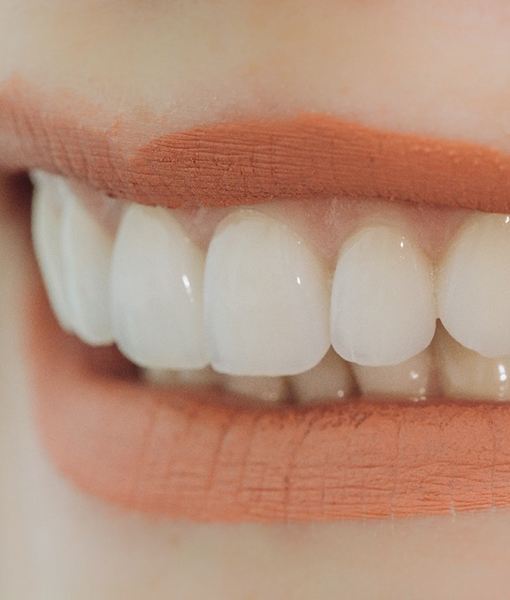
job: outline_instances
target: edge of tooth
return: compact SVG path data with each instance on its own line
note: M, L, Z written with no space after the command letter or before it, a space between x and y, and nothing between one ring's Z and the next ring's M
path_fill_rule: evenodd
M65 290L75 333L88 344L93 346L110 345L113 341L109 303L110 266L113 241L112 236L96 221L69 186L63 185L61 190L66 196L61 229L61 247Z

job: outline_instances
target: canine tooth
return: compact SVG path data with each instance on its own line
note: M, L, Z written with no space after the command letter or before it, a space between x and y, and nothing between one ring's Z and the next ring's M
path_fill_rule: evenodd
M443 330L438 338L437 347L437 352L440 382L442 386L443 393L448 396L460 398L469 398L483 400L510 400L510 357L498 358L488 358L466 348L457 342Z
M188 237L176 219L165 209L131 204L122 217L114 247L112 266L111 302L114 338L122 352L139 366L156 369L197 369L206 366L208 362L204 343L202 309L203 253Z
M224 377L224 388L230 392L259 399L269 403L275 403L286 399L287 393L287 385L284 377L230 376Z
M355 385L348 363L339 357L334 351L330 350L317 366L306 372L290 377L289 382L293 398L300 403L306 404L327 399L344 399L352 393Z
M438 303L439 315L445 328L460 344L487 357L505 356L510 354L510 309L509 305L510 289L510 216L502 215L477 214L466 223L457 236L444 259L439 272L438 287Z
M367 366L386 366L398 364L421 352L429 345L434 333L436 316L435 312L432 270L428 260L406 235L389 226L380 225L366 227L350 238L341 250L334 277L331 307L331 338L333 346L339 355L348 361Z
M109 285L111 257L113 238L89 213L69 187L62 181L63 191L66 195L61 234L61 247L65 289L74 331L82 340L91 345L107 345L113 341L109 308Z
M319 259L304 241L297 236L283 223L260 212L246 209L237 211L221 223L211 242L206 261L204 292L205 300L206 330L212 365L216 371L234 375L262 376L295 374L309 369L316 365L325 354L329 345L328 320L329 290L327 273Z
M69 308L65 293L62 257L60 242L62 223L62 201L59 177L39 172L32 172L31 176L34 182L34 191L32 207L32 233L34 249L49 299L56 317L63 329L71 331L71 320Z
M397 365L384 367L368 367L354 364L352 366L361 394L380 394L396 396L403 396L414 399L423 399L431 393L433 372L433 361L430 349L426 349L425 351Z

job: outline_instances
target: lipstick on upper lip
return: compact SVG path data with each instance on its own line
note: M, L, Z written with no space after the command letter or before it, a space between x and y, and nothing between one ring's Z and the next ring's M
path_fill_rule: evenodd
M183 206L249 204L279 199L367 198L416 202L498 212L510 211L510 155L489 147L473 143L379 130L331 116L305 114L282 120L248 120L200 126L146 140L135 120L117 119L108 129L86 126L77 118L53 108L42 110L28 90L14 86L0 92L0 138L3 142L0 166L6 169L23 169L37 167L81 180L118 198L175 208Z

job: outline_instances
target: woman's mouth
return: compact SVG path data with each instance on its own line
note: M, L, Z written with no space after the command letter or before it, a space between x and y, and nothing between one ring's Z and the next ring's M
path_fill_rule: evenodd
M505 256L510 248L509 219L505 215L368 200L295 201L219 208L170 209L121 201L63 177L37 171L33 212L33 233L36 253L59 327L49 318L46 306L38 301L30 322L39 324L32 346L38 418L44 442L57 465L82 488L105 499L134 509L197 520L308 520L433 514L508 504L507 468L498 466L510 450L504 433L510 414L502 401L510 399L509 320L505 299L510 272Z
M1 163L7 170L30 170L35 184L32 225L35 250L55 320L38 285L30 292L28 354L33 373L35 408L42 439L55 464L81 489L127 508L179 518L208 521L361 519L437 514L510 505L509 469L510 321L507 302L510 268L505 258L510 247L507 175L510 165L507 155L477 145L383 132L325 117L301 117L284 121L219 124L134 143L128 127L116 126L110 131L90 131L58 116L22 110L31 118L19 118L13 98L0 126L8 142Z

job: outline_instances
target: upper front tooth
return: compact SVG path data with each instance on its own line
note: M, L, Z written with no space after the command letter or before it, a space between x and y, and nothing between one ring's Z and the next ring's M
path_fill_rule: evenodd
M510 353L510 217L502 215L479 215L473 217L461 230L444 260L439 273L438 294L438 303L439 315L444 326L453 337L464 346L488 357L504 356Z
M92 345L105 345L113 342L109 306L109 286L111 255L113 242L112 235L91 216L66 183L62 182L63 191L66 195L61 235L62 258L66 295L70 310L73 329L80 338Z
M398 364L419 353L429 345L434 333L436 316L435 312L432 270L428 260L407 236L389 226L382 225L365 228L350 238L341 250L334 277L331 308L331 340L336 351L346 360L368 366L384 366Z
M209 367L201 369L185 370L176 371L172 370L148 369L144 370L144 376L145 380L156 385L163 386L181 386L202 387L217 386L221 385L223 376L217 373Z
M208 362L204 345L202 305L203 266L204 260L203 253L188 237L177 220L165 209L148 207L132 204L123 215L114 248L112 268L112 309L114 336L121 351L138 365L158 369L196 369L204 367Z
M204 292L205 300L206 329L212 365L219 372L238 375L282 375L299 373L315 366L325 354L329 345L328 322L329 294L327 273L319 260L305 242L294 234L286 225L260 212L251 210L239 210L224 221L217 230L211 242L206 263Z
M56 316L62 328L68 331L72 330L70 311L66 296L64 284L64 275L60 242L63 210L61 193L57 176L50 175L40 172L35 172L31 174L35 184L32 209L32 234L35 252L51 305Z

